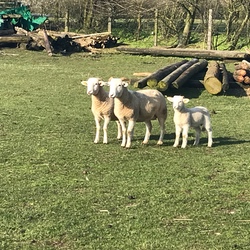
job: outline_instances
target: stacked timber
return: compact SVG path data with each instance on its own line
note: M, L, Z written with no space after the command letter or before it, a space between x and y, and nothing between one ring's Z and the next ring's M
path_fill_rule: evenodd
M233 74L233 76L236 82L248 85L250 85L250 63L248 61L244 60L241 61L241 62L236 65L235 66L235 70Z
M34 31L29 32L19 27L15 27L16 35L0 37L0 42L11 43L16 43L29 50L48 50L48 43L49 41L51 51L54 53L63 52L73 52L86 51L90 52L98 48L108 48L116 46L119 38L112 36L110 32L99 33L91 34L82 34L70 32L58 32L42 29L38 29Z
M198 73L198 72L203 70L207 68L208 63L205 59L200 61L195 58L194 59L188 60L185 59L179 62L168 65L152 73L148 73L141 79L135 82L134 86L136 87L143 88L147 86L151 88L155 88L164 93L168 88L173 87L177 89L184 85L189 83L188 82L192 77L193 75ZM138 76L138 72L133 74Z
M174 88L178 89L184 86L192 87L195 85L191 83L193 83L196 78L197 81L197 76L201 74L203 79L199 81L199 84L194 84L198 87L204 87L209 93L214 94L218 94L222 92L226 92L229 88L229 74L224 63L219 63L216 61L211 61L209 62L205 59L199 60L196 58L189 60L183 60L179 62L171 64L152 73L144 72L134 73L135 76L142 76L143 78L135 82L134 86L136 87L143 88L147 86L151 88L155 88L162 92L164 92L170 88Z

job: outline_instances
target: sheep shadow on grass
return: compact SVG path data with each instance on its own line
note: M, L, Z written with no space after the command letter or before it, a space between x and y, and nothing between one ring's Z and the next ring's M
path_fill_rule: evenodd
M250 143L250 140L240 140L236 138L228 137L217 137L213 138L213 147L223 146L228 145L239 145L241 144ZM203 139L204 140L206 138L202 138L201 140L201 144Z

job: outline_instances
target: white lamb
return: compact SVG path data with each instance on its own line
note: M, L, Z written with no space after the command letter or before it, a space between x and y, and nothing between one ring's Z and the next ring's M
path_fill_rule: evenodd
M118 129L117 139L121 139L122 136L121 131L121 127L119 122L117 118L114 114L114 102L113 98L109 98L108 93L104 90L103 86L106 84L98 78L90 78L86 81L83 81L80 83L87 87L87 94L92 96L91 97L92 101L91 109L94 116L95 121L96 125L96 133L94 143L98 143L99 142L100 132L100 122L103 118L104 120L103 131L104 134L103 139L103 143L108 144L107 128L110 121L116 121Z
M165 132L165 123L167 116L167 110L166 101L163 95L159 91L147 89L148 90L132 91L127 89L128 83L119 78L111 78L108 83L110 87L109 96L114 98L114 112L120 122L122 129L122 147L130 148L135 122L145 122L146 126L146 131L144 139L142 144L147 144L149 140L151 134L152 126L151 120L158 119L160 126L160 135L159 139L157 143L159 145L163 144L163 139ZM128 121L128 125L127 130L125 122Z
M174 115L174 120L176 132L176 136L175 141L173 147L177 147L179 145L179 141L181 132L182 132L182 144L181 148L185 148L187 144L188 132L190 127L194 128L196 132L196 138L195 136L194 146L199 144L201 129L203 127L205 128L208 134L208 147L211 147L213 142L212 139L212 130L209 111L204 107L198 106L193 108L189 108L185 107L185 103L189 103L189 99L177 95L173 97L167 97L168 100L173 103Z

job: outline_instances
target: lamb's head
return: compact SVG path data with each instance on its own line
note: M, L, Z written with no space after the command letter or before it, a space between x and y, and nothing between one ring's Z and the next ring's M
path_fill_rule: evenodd
M123 81L123 79L121 78L110 78L108 82L108 84L110 88L109 93L109 97L116 98L114 97L118 97L118 98L122 95L124 88L126 88L128 85L128 83Z
M90 95L97 95L99 91L100 87L100 86L104 86L105 84L100 78L96 78L92 77L94 78L90 78L86 81L82 81L81 84L85 86L87 86L87 94Z
M188 98L184 98L184 96L176 95L172 97L167 97L168 101L172 102L173 106L173 109L176 110L181 111L183 109L184 105L184 104L189 102L189 99Z

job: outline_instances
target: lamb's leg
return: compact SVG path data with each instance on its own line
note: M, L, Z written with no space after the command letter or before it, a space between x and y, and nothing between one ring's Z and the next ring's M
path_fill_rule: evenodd
M176 125L175 128L175 136L176 134L175 141L173 147L177 147L179 144L180 135L182 130L182 128Z
M96 117L95 116L96 129L96 133L94 143L98 143L99 142L100 132L100 118Z
M201 129L202 128L198 127L196 128L195 129L195 140L193 145L197 146L198 145L200 140Z
M187 146L187 142L188 136L189 126L187 125L183 127L182 136L182 144L181 148L185 148Z
M104 134L103 139L103 143L105 144L109 143L108 142L107 130L110 119L110 117L106 117L108 116L104 117L103 133Z
M144 139L142 143L143 144L147 144L149 140L151 133L152 129L152 125L151 121L145 121L146 129L146 131Z
M116 121L117 125L117 131L118 129L117 134L117 139L121 139L122 137L122 130L121 125L119 121Z
M126 124L124 120L119 120L121 126L122 132L122 141L121 146L124 147L126 146L126 130L127 132L126 128Z
M212 130L210 127L208 130L208 147L212 147L213 140L212 139Z
M135 121L131 120L129 120L128 124L127 133L127 137L126 148L130 148L131 147L131 143L133 134L134 127L135 125Z
M212 128L210 118L208 114L206 117L205 115L205 122L204 126L208 134L208 147L212 147L213 140L212 139Z
M165 133L165 119L158 119L160 126L160 135L159 139L157 143L158 145L162 145L163 144L163 140Z

